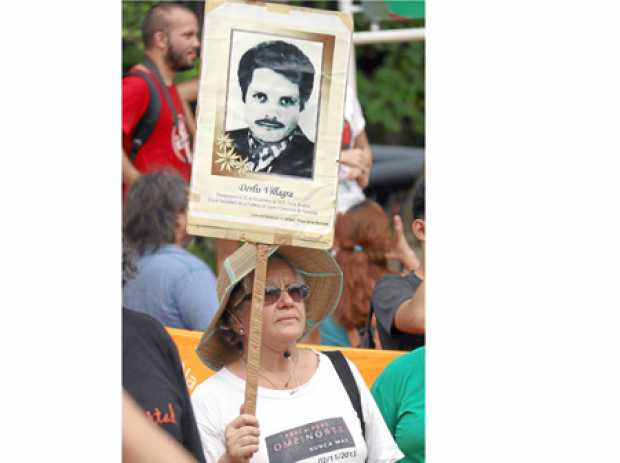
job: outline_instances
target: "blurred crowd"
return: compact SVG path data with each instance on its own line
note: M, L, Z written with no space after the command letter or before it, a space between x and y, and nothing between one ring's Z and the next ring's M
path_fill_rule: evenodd
M160 3L150 9L142 22L145 61L133 67L123 79L122 103L123 253L123 455L127 461L181 461L258 462L318 461L424 461L425 243L425 183L423 174L414 182L410 224L397 215L387 214L382 206L364 195L372 167L372 150L366 132L363 111L351 87L347 89L340 161L338 203L333 247L330 252L282 246L270 248L266 279L259 384L259 414L247 413L243 405L243 383L246 377L250 309L255 261L252 245L217 239L215 268L187 250L192 238L186 232L188 192L192 161L192 143L196 128L191 106L199 94L197 81L175 85L176 73L194 67L200 45L198 20L192 10L175 3ZM164 326L204 332L197 351L201 359L216 374L188 393L177 348ZM394 350L406 352L386 366L369 391L354 364L337 354L328 354L312 349L312 344L351 348ZM330 432L338 436L336 448L316 450Z

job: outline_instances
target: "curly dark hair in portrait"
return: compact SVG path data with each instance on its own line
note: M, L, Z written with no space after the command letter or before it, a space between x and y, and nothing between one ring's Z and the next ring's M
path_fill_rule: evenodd
M388 217L380 205L371 200L365 200L337 218L335 232L340 248L336 255L336 259L343 272L344 280L343 294L334 313L335 321L348 330L363 326L368 317L371 298L376 281L388 273L386 254L392 249L394 242L391 236L390 226Z
M293 83L298 84L300 96L300 111L303 109L312 92L314 79L314 67L306 55L296 46L280 40L263 42L245 52L240 61L238 71L238 78L242 94L242 100L245 104L247 90L253 77L254 70L260 68L267 68L284 76Z
M187 204L187 186L183 178L170 170L164 170L141 176L127 193L123 213L123 234L129 245L135 249L139 255L143 255L148 248L154 250L163 245L175 242L175 232L178 214L186 210Z

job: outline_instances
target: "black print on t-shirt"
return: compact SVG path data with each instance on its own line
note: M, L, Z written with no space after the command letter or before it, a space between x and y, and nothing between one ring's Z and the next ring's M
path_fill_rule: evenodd
M267 437L266 442L270 463L289 463L302 460L343 448L355 448L355 443L342 417L336 417L310 423L281 432Z

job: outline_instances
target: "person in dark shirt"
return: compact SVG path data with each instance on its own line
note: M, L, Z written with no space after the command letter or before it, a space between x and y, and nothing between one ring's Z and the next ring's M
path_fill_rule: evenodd
M413 203L413 221L411 225L413 233L420 242L422 247L422 255L420 259L420 265L413 271L404 276L388 275L378 281L373 292L372 301L372 308L374 312L379 337L383 349L401 350L410 351L425 344L425 287L424 283L425 265L425 184L423 177L415 187Z
M123 387L153 422L157 424L174 438L200 462L205 462L205 459L177 348L169 334L159 322L148 315L122 308L122 341L123 345L122 378ZM124 246L123 255L123 283L129 278L134 270L129 251Z
M145 416L143 411L129 395L126 391L123 391L123 420L122 429L123 433L122 458L123 463L168 463L173 461L177 463L196 463L196 459L190 454L175 440L167 433L154 424Z

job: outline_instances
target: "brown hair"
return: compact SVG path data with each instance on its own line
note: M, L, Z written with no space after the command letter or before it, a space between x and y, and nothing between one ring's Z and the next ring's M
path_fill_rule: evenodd
M394 243L391 237L389 220L383 209L375 202L370 199L365 201L348 210L345 214L337 217L335 229L336 238L339 244L339 249L336 255L336 259L343 272L344 284L342 296L334 314L335 321L346 329L359 328L364 324L368 316L372 294L376 281L386 274L391 273L387 267L386 253L392 249Z
M170 25L170 15L174 9L181 9L196 15L191 9L181 3L165 2L159 2L151 7L147 12L142 23L142 39L144 46L147 50L153 46L153 39L156 32L162 31L166 31Z

